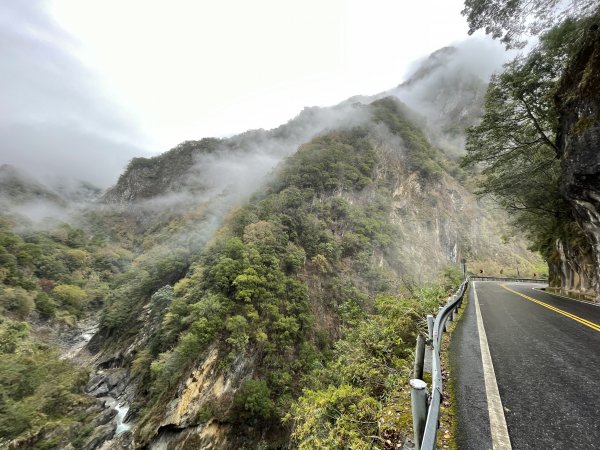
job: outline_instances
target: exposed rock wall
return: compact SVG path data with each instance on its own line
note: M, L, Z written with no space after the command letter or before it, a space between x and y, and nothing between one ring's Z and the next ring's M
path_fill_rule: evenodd
M563 289L579 291L600 301L600 32L598 23L592 23L580 50L568 67L562 79L556 98L556 103L559 114L559 126L558 145L562 168L562 180L561 191L571 206L576 220L585 234L589 244L587 252L574 251L569 243L557 242L557 252L561 263L553 267Z
M553 259L548 261L550 286L559 287L563 290L568 293L582 294L590 298L595 298L597 294L597 274L596 265L593 259L594 256L587 246L582 248L576 246L557 238L555 245L555 254Z

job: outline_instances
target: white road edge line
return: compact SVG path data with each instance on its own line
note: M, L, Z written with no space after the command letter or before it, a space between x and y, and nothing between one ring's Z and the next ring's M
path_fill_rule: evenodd
M491 435L492 439L492 446L494 450L512 450L503 408L496 379L488 343L485 331L475 286L476 282L474 280L473 285L473 292L475 303L477 322L484 376L485 387L489 414Z

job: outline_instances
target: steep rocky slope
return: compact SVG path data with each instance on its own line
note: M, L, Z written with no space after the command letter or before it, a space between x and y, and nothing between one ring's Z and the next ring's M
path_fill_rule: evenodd
M486 82L467 65L457 65L456 61L466 50L453 47L445 47L429 55L428 59L403 83L391 92L425 117L429 125L435 128L440 132L452 136L461 134L465 128L475 124L481 116L483 99L487 86Z
M462 156L464 145L464 132L465 128L476 124L483 113L483 101L487 86L484 78L490 74L479 75L467 64L461 63L469 49L452 47L445 47L435 52L426 59L409 78L390 93L396 96L421 115L432 139L436 145L440 146L450 157L455 158Z
M559 90L556 96L557 108L560 114L558 144L562 170L562 180L561 191L570 204L576 218L587 239L581 242L556 242L557 256L551 265L552 274L563 289L584 294L597 300L600 299L600 114L600 35L597 25L593 21L580 50L568 67L561 81Z

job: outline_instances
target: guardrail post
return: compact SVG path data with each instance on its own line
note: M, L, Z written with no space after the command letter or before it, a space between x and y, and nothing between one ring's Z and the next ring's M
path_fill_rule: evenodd
M427 339L428 346L427 344L426 348L427 360L431 366L433 355L433 338L434 320L434 316L430 314L427 317L428 341ZM431 367L429 365L429 371L431 371Z
M410 379L411 393L411 402L413 422L415 449L420 450L426 423L427 415L427 400L428 394L427 389L427 385L423 380L417 379Z
M454 315L453 311L455 310L452 310L447 316L447 318L444 324L444 331L447 332L449 331L450 324L454 319ZM454 297L453 297L448 301L450 302L454 300Z
M422 379L423 377L424 364L425 348L425 340L422 335L418 335L416 345L415 358L413 374L413 378L418 379Z
M431 343L433 340L433 333L434 323L434 319L433 315L429 314L428 316L427 314L427 321L428 335L428 339Z

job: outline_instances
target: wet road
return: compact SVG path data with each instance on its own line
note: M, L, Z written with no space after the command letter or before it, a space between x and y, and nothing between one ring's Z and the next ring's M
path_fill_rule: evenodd
M498 449L600 449L600 307L554 296L539 290L540 284L485 282L477 281L471 286L467 308L453 335L450 350L450 361L457 400L458 448L467 450Z

